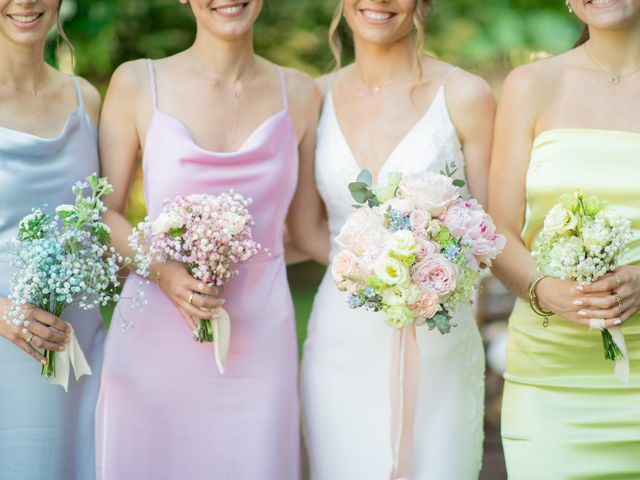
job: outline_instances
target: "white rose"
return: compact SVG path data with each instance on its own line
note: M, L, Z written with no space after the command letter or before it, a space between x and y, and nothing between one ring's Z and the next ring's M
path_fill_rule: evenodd
M544 230L550 233L558 234L562 234L570 231L577 226L577 219L571 212L565 209L562 205L558 204L551 209L546 216L544 222Z
M174 228L179 228L184 225L184 221L177 213L173 212L162 212L158 217L152 224L152 233L155 235L162 233L165 233Z
M389 248L391 252L401 257L408 257L418 252L419 246L412 231L401 230L394 233L391 237L389 243Z
M390 306L406 304L410 293L407 288L397 285L385 289L382 293L383 303Z
M388 285L398 285L407 283L409 279L409 272L407 267L400 261L387 256L381 256L374 266L374 271L377 277L383 282Z

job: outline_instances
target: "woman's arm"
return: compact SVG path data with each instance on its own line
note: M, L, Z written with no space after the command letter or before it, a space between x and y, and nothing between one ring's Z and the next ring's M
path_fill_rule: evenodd
M517 67L506 79L496 121L495 136L489 183L489 209L499 231L507 237L506 249L495 261L492 270L507 288L520 297L527 299L530 282L538 275L536 264L520 235L525 215L526 176L536 129L539 105L544 101L544 88L553 88L552 85L545 87L546 72L538 72L540 66ZM589 325L589 318L581 313L583 309L580 303L581 294L575 281L556 279L547 277L538 283L536 293L541 307L577 324ZM615 325L618 319L610 318L606 320L606 327Z
M469 189L473 197L486 206L487 202L488 180L493 138L493 131L496 108L496 103L492 93L486 82L481 78L466 72L456 72L449 80L447 86L447 101L452 119L462 146L466 168L466 173Z
M128 238L132 231L132 227L124 216L130 187L141 145L141 131L146 131L153 112L147 65L142 60L124 64L115 71L106 95L100 122L100 150L102 175L107 176L114 188L114 193L104 200L108 210L103 219L112 229L112 244L120 254L133 258L133 253L128 243ZM155 281L174 304L191 330L195 330L196 324L194 318L208 318L212 316L211 310L221 305L220 300L214 298L218 293L217 289L207 286L190 276L183 264L169 261L161 264L152 263L150 280ZM198 293L189 304L192 292Z
M300 112L303 119L304 133L299 144L299 175L297 189L288 214L287 225L293 246L318 262L327 265L329 260L330 237L324 205L316 187L315 170L316 131L322 100L322 95L312 80L307 77L298 81L294 87L297 91L295 103L295 108Z

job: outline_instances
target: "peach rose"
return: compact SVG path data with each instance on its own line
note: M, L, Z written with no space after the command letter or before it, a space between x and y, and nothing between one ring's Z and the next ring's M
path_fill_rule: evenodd
M441 308L438 296L433 290L426 290L420 293L418 299L413 304L409 305L409 308L415 317L422 320L432 318Z
M457 280L457 274L455 266L443 256L439 254L435 254L427 257L414 265L411 270L412 281L422 290L431 290L435 292L439 298L443 298L455 289Z

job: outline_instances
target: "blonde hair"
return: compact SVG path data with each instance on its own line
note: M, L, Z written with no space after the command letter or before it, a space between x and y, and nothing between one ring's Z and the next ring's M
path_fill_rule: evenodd
M63 27L60 15L63 0L60 1L57 11L57 15L56 24L58 34L57 45L58 49L61 41L66 46L70 53L72 70L75 64L75 50L71 42L65 32Z
M415 29L415 37L414 41L415 49L415 61L418 72L418 80L422 80L423 72L421 58L422 53L425 47L425 24L432 5L432 0L416 0L416 8L413 17L413 25ZM331 22L329 29L329 45L334 58L336 72L342 65L342 42L338 31L340 26L344 8L344 0L339 0L339 2Z

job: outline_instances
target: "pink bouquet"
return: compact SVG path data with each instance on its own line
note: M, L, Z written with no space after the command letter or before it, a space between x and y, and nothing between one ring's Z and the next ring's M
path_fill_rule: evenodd
M336 240L342 249L332 261L332 274L338 288L349 293L349 307L384 312L387 324L397 329L412 325L427 325L430 330L437 328L442 334L450 332L452 314L460 303L471 300L477 287L480 269L484 266L490 266L492 260L504 249L505 237L497 234L492 220L477 201L463 199L459 188L465 184L446 175L426 172L407 175L391 173L384 184L371 186L371 174L363 170L356 181L348 186L359 208L347 220Z
M231 191L215 196L204 194L196 194L185 197L179 196L165 202L162 212L154 222L146 219L135 228L130 238L130 245L136 254L134 260L139 274L146 277L149 273L149 266L152 260L163 262L169 260L184 263L192 276L206 284L221 287L238 273L233 266L246 261L261 250L261 246L252 239L253 218L248 210L251 200ZM199 342L213 342L219 371L223 372L230 338L230 324L228 314L220 307L214 320L200 319L194 337Z

